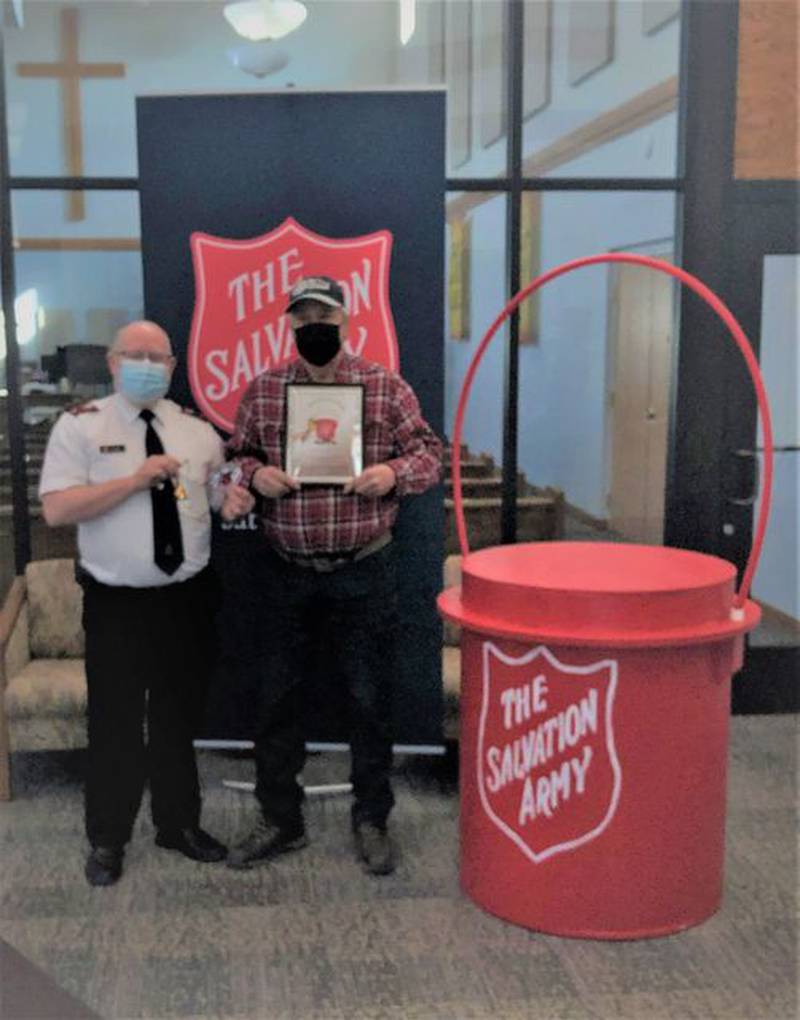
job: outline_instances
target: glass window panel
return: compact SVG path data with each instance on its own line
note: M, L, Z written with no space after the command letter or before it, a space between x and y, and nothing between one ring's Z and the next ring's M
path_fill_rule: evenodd
M530 484L562 490L567 506L565 538L630 540L658 544L662 542L671 379L676 340L675 315L677 286L668 276L639 267L606 265L580 269L550 283L521 309L519 428L519 465ZM523 285L537 274L574 258L612 251L630 251L673 259L675 202L674 194L624 192L574 193L545 192L525 195L522 241Z
M525 177L671 177L676 175L680 10L680 0L524 0L525 27L523 156Z
M448 175L452 177L493 177L505 174L507 165L507 36L509 5L503 0L450 0L444 7L444 25L445 82L448 93Z
M73 250L82 244L85 248L93 239L113 239L121 242L123 238L138 249L140 225L138 191L89 191L79 192L32 190L15 190L13 194L12 207L13 225L17 250L30 250L26 242L40 250L48 238L63 240L65 248L72 244ZM69 218L77 197L82 205L81 219Z
M6 385L5 331L2 313L0 313L0 349L2 353L2 365L0 365L0 599L4 599L13 580L15 572L14 530L13 526L10 443L8 425L8 395Z
M128 176L136 175L135 96L157 93L258 91L291 87L311 89L448 85L448 173L471 176L502 174L506 164L505 0L416 0L413 32L406 44L401 44L398 0L307 0L308 16L302 27L279 41L253 43L238 36L223 16L222 5L198 0L165 0L144 6L137 0L76 4L40 2L26 7L25 28L6 31L6 66L11 164L14 175L73 175ZM82 65L95 65L94 76L68 80L41 65L58 63L69 46L76 48Z
M506 197L497 193L448 193L446 204L445 387L445 433L452 440L457 402L469 363L486 330L505 302ZM467 523L471 544L477 548L500 541L500 475L502 460L503 377L505 329L489 347L474 381L464 425L463 441L473 458L483 454L492 460L483 470L482 494L492 503L467 511ZM452 520L452 508L448 502L448 552L457 552ZM447 498L452 494L448 480ZM465 468L464 477L472 473ZM473 483L471 495L477 487Z
M135 96L158 93L259 91L284 88L331 89L438 84L443 81L441 1L416 3L416 27L406 47L400 43L399 4L394 0L305 0L309 15L300 27L281 40L253 43L239 36L224 17L223 4L197 0L162 0L144 5L138 0L99 0L83 3L26 3L24 28L6 30L6 81L10 122L11 168L14 175L73 175L79 170L88 175L136 176ZM76 47L81 65L95 65L94 76L69 85L62 77L43 77L42 63L56 63L69 45ZM75 116L65 118L65 108L78 112L80 123ZM78 11L76 16L64 14L67 7Z
M143 300L137 192L92 192L84 194L84 219L76 222L68 220L70 201L76 193L48 191L15 191L12 197L17 297L17 313L23 393L60 393L60 403L68 403L83 395L92 395L108 388L103 354L120 325L142 315ZM36 413L28 406L25 417L29 425Z
M101 348L105 351L119 327L142 315L141 257L137 251L110 251L100 249L84 251L23 251L16 254L17 306L25 299L27 306L25 322L18 321L23 387L41 392L44 385L58 387L67 403L81 395L94 395L108 387Z
M445 7L444 25L445 81L447 92L447 132L448 174L455 175L470 162L473 150L473 83L472 74L473 64L472 5L464 0L460 0Z
M753 582L753 596L762 606L762 622L750 637L750 643L757 646L788 646L800 644L800 537L798 533L800 490L800 419L797 396L800 391L800 319L798 312L800 285L800 255L771 255L764 258L760 347L760 364L770 401L775 445L773 489L770 517L760 561ZM758 447L763 447L763 435L759 429ZM760 509L760 503L755 507L754 526Z
M66 407L109 392L111 384L104 357L116 331L123 324L143 315L142 271L138 226L138 194L130 192L92 192L85 195L85 219L75 222L68 221L69 192L16 191L12 196L12 214L14 227L17 325L23 405L23 419L30 495L32 552L34 559L74 555L74 528L48 529L42 519L37 490L45 444L53 423Z
M414 31L408 42L399 46L397 53L397 84L411 86L424 84L433 85L445 85L445 8L449 5L446 0L416 0L414 6ZM402 0L407 4L409 0Z

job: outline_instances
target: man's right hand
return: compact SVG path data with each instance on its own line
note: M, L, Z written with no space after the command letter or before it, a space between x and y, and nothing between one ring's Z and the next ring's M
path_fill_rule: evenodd
M104 482L75 486L61 490L45 493L41 499L46 522L53 527L78 524L95 519L113 509L137 492L165 484L169 478L178 476L181 464L177 459L168 455L154 455L147 458L136 472Z
M174 457L164 454L149 456L135 473L133 477L137 489L142 490L157 486L171 477L177 477L180 470L180 462Z
M260 494L268 498L279 498L291 491L299 491L300 483L280 469L274 466L265 466L257 469L252 477L251 486Z

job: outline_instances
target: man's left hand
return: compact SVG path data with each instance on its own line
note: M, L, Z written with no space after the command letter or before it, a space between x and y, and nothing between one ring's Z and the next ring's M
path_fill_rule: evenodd
M226 521L233 521L251 512L255 504L255 498L247 489L238 485L232 484L226 487L224 501L220 512L222 517Z
M390 492L396 486L396 477L394 471L386 464L378 464L367 468L358 476L344 486L344 493L353 493L371 498L379 498Z

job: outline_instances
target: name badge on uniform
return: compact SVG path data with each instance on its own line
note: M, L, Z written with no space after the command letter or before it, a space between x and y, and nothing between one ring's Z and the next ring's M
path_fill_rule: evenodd
M123 444L118 444L114 445L101 445L99 449L101 454L121 453L126 451L126 446Z

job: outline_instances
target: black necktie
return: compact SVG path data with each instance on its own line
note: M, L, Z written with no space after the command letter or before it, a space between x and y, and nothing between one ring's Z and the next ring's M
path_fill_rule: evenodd
M154 559L157 566L168 575L174 574L184 560L182 535L174 487L169 479L160 488L152 487L150 491L153 517ZM147 456L164 455L164 447L152 424L154 413L146 408L139 415L146 423L145 443Z

